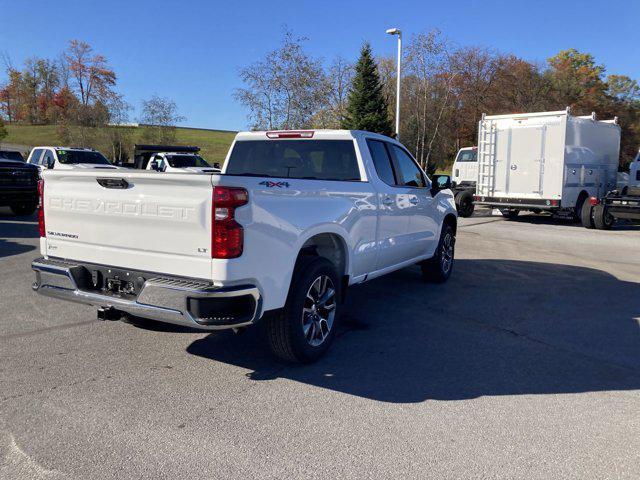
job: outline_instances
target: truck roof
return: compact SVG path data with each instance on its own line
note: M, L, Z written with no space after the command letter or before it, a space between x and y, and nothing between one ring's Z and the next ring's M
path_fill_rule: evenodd
M618 116L610 120L602 120L598 119L594 111L591 115L577 116L573 116L569 107L568 106L565 110L542 112L516 113L512 114L490 115L482 114L482 120L522 120L539 117L566 117L574 120L579 119L579 121L592 121L601 124L609 124L618 126Z
M54 146L50 145L46 145L44 146L36 146L32 148L34 149L38 149L51 148L57 150L63 150L82 151L97 151L97 150L90 148L76 147Z
M366 131L358 130L319 129L309 129L307 130L283 130L261 131L251 131L239 132L236 136L236 140L254 140L277 139L310 139L333 140L350 140L365 135L369 137L378 137L385 140L395 140L390 137Z

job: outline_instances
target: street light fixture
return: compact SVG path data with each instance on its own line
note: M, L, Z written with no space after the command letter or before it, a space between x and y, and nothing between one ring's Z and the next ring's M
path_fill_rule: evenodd
M396 138L400 139L399 138L400 120L400 103L401 81L401 66L402 34L401 30L397 28L392 28L385 31L390 35L397 35L397 81L396 104L396 125L395 129L396 133Z

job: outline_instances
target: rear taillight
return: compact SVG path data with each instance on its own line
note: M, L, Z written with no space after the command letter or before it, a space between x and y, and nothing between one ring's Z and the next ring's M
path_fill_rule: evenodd
M599 199L596 197L590 197L589 199L590 205L595 206L599 204Z
M39 180L38 185L39 201L37 214L38 216L38 223L39 233L40 237L46 237L45 221L44 206L44 180Z
M212 219L212 237L211 254L212 258L226 259L239 257L243 251L243 240L244 234L243 227L235 221L235 209L248 203L248 193L246 189L237 187L233 187L215 186L213 192Z

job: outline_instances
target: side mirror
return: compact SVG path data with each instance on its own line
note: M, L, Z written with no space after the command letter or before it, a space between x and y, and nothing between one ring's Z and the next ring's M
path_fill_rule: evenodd
M213 168L221 170L221 166L219 162L216 162L213 164Z
M54 166L54 160L50 158L49 157L46 161L46 165L47 169L52 169Z
M432 175L432 185L431 190L433 195L437 194L439 191L451 188L451 176L447 175Z

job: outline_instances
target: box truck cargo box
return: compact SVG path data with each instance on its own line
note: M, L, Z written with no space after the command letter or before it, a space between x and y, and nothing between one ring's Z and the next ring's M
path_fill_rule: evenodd
M595 114L588 116L572 116L568 108L562 111L488 116L484 115L479 123L478 162L475 203L501 209L505 216L512 217L522 210L562 212L579 217L585 200L592 196L600 197L616 186L616 182L620 145L620 128L617 123L617 119L604 121L597 120Z

